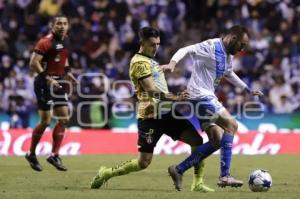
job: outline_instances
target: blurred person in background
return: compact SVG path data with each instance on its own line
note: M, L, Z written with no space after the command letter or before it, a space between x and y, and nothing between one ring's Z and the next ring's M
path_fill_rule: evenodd
M53 107L54 115L59 118L53 130L53 140L52 151L50 155L47 159L47 161L60 171L66 171L67 169L63 164L59 155L59 149L63 139L65 130L68 124L69 117L68 98L66 87L61 82L65 78L73 83L77 83L77 81L71 72L68 59L69 54L67 33L69 25L68 18L62 15L53 17L51 27L51 32L47 35L38 41L35 47L30 60L30 67L38 74L35 79L34 84L34 90L37 98L40 121L33 131L31 141L30 150L25 156L31 167L33 169L37 171L43 171L42 167L38 161L35 153L36 147L40 140L45 130L51 121L52 115L50 109Z
M156 58L161 62L165 62L172 52L183 46L217 36L233 24L240 24L249 27L252 35L250 39L251 52L244 52L234 58L233 65L240 78L252 88L255 81L261 86L265 94L264 102L270 113L274 108L269 99L269 92L273 84L272 75L275 70L283 73L287 84L291 84L300 77L300 41L298 33L300 29L300 1L199 1L195 0L183 1L179 0L173 1L141 1L137 0L129 1L78 1L56 0L39 1L28 0L26 1L6 1L0 7L0 81L7 79L10 71L14 69L18 60L24 60L24 63L29 63L30 53L34 46L34 42L48 31L48 20L53 15L60 12L68 16L71 27L69 37L71 44L70 48L72 59L76 62L70 64L84 72L88 71L95 66L96 70L101 72L108 71L113 79L129 79L128 70L130 58L136 51L138 47L138 37L136 33L139 28L152 24L163 29L161 33L161 41L162 45ZM95 35L101 43L95 49L99 48L93 59L86 50ZM224 98L235 98L234 88L230 87L231 92L225 93ZM189 72L191 65L187 62L180 64L184 70ZM228 109L234 110L234 105L228 104ZM22 72L29 73L27 65ZM78 121L71 125L79 126ZM222 92L223 88L219 88L217 92ZM299 98L296 99L295 103L300 102ZM106 49L107 53L102 49Z

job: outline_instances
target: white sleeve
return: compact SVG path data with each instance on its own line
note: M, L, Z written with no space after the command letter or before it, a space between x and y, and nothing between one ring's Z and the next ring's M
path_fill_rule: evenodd
M191 54L192 56L196 56L197 58L202 57L211 57L212 45L210 44L212 43L207 40L206 41L192 45L181 48L175 53L171 59L171 61L175 61L177 63L184 58L187 54Z
M196 51L196 45L192 45L188 46L181 48L172 56L171 61L175 61L177 63L184 58L187 54L192 53Z
M237 87L238 87L242 89L248 89L248 86L238 77L234 71L229 71L231 72L226 73L224 77L232 84Z

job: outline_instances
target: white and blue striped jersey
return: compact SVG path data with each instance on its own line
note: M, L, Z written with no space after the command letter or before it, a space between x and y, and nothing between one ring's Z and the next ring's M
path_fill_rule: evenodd
M190 94L192 99L199 98L206 96L211 96L216 97L214 93L216 88L219 84L221 79L224 77L230 82L234 85L243 89L247 88L247 85L233 72L232 63L233 56L226 53L226 51L221 38L216 38L212 39L209 39L205 41L179 49L173 56L170 60L178 63L185 55L189 55L193 62L192 73L187 88Z

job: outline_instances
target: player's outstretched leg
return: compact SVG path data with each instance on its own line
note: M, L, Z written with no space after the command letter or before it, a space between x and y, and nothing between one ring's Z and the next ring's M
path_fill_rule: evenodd
M42 167L38 161L38 160L35 154L26 153L25 157L26 159L29 163L32 169L36 171L41 171L43 170Z
M180 163L177 165L173 165L168 168L169 173L174 183L176 190L180 191L181 189L182 178L182 174L187 170L193 166L197 164L204 159L216 151L216 150L213 145L209 142L206 143L201 145L197 147L197 149L188 157Z
M90 186L92 189L96 189L100 188L103 184L111 178L117 176L125 175L129 173L139 171L143 169L143 168L140 167L137 159L133 159L125 162L112 168L108 168L103 166L101 166L97 174L93 179Z
M91 183L91 189L97 189L101 187L109 178L109 172L107 172L105 171L109 169L103 166L101 166L97 174L93 179Z
M181 191L182 187L182 174L179 173L176 167L176 165L173 165L168 167L168 172L172 179L176 190L179 191Z
M193 182L191 186L191 191L201 192L203 193L210 192L214 192L215 190L209 187L204 184L204 174L205 160L203 160L196 164L194 165L194 169ZM196 151L197 147L193 146L191 147L192 151L192 152Z
M200 163L195 165L194 167L194 171L193 182L191 186L191 191L206 193L207 192L215 192L215 190L205 185L204 182L203 177L204 179L204 170L205 162L203 159Z

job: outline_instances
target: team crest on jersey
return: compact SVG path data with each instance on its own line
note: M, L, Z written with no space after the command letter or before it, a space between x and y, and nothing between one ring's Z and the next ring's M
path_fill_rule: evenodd
M138 67L137 68L138 71L141 76L145 75L145 73L147 73L146 69L146 65L142 63L139 63Z
M54 59L55 62L60 62L61 58L60 54L57 54Z

